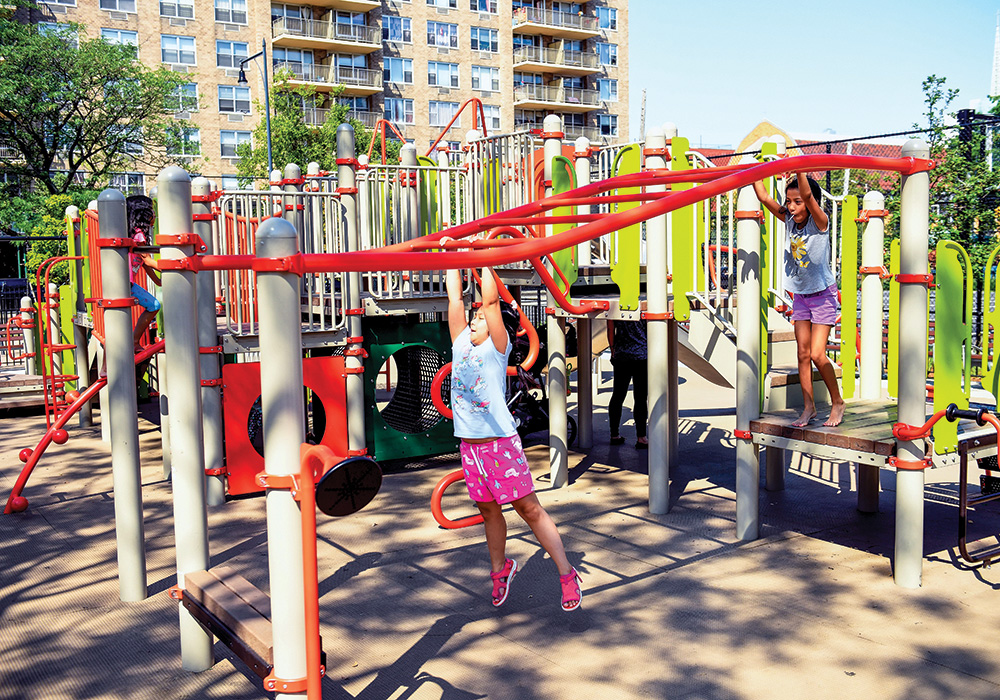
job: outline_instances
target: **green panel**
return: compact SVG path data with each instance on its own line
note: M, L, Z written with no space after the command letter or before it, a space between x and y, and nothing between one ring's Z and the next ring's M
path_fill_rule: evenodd
M983 334L981 342L981 347L983 355L981 371L983 387L995 396L1000 396L1000 373L997 366L996 344L1000 342L1000 306L995 306L991 300L993 293L997 291L997 274L994 267L997 263L1000 255L1000 245L990 253L985 266L984 275L984 289L981 304L983 311ZM991 335L995 340L991 343Z
M772 278L772 274L780 274L783 267L783 259L785 227L784 222L775 218L771 213L764 209L764 221L762 229L761 248L761 276L762 294L765 298L766 304L772 307L776 306L778 302L773 291L778 286ZM769 141L762 145L760 159L763 163L767 156L777 156L777 143ZM767 178L763 181L764 189L777 199L776 178ZM766 363L761 366L766 367Z
M504 207L501 195L502 189L503 165L499 159L492 159L487 161L484 167L484 181L483 185L485 190L484 195L485 207L487 215L495 213L503 209Z
M419 192L419 217L420 225L419 234L423 236L438 232L441 228L438 208L436 167L438 167L437 163L428 157L424 156L417 156L418 165L429 169L421 171L420 187Z
M696 289L701 290L707 290L706 275L706 267L704 263L705 256L709 255L707 241L705 214L708 202L703 200L696 204L696 224L697 250L702 253L696 258L701 264L697 264L696 273Z
M386 423L377 407L375 389L379 371L386 360L394 353L407 346L420 345L430 348L443 357L445 362L450 361L451 349L450 331L446 322L424 323L409 323L398 317L364 319L364 346L369 355L364 361L365 419L366 440L370 456L379 461L420 457L456 451L458 447L451 420L442 418L429 429L416 433L402 433Z
M858 198L854 194L845 197L842 207L841 246L841 334L840 359L843 369L841 382L843 398L853 398L855 394L857 365L858 276L858 235L856 219L858 215Z
M573 162L563 156L555 156L552 163L552 194L561 194L576 188L575 168ZM577 247L573 245L552 253L553 262L562 272L570 286L577 280L578 274ZM552 235L557 235L576 228L574 224L565 223L552 225ZM575 214L574 207L567 207L553 209L553 216L571 216ZM563 292L568 292L568 288L559 275L555 273L556 286Z
M890 293L889 300L887 351L887 391L889 396L893 398L898 397L899 321L899 284L895 279L895 275L899 274L900 264L900 240L896 238L890 242L890 258L889 271L892 276L890 280L889 289Z
M637 310L639 306L640 280L640 246L641 224L634 224L611 234L611 279L619 288L621 310ZM615 176L640 172L641 145L633 144L618 152L612 167ZM623 202L616 205L615 211L620 212L639 206L639 202ZM620 195L639 194L639 188L622 188L615 193Z
M83 264L83 292L86 298L93 297L91 283L91 269L89 257L89 234L87 230L87 218L85 214L81 212L80 233L80 242L84 257ZM87 305L89 315L93 318L93 309L92 305Z
M73 317L75 312L75 301L73 297L71 285L62 285L59 289L59 296L60 330L62 337L62 343L74 343ZM70 375L75 374L75 352L69 351L61 353L63 374ZM69 261L70 269L74 269L73 261ZM74 388L78 388L78 383L74 383Z
M694 290L695 278L695 270L701 257L695 250L695 225L696 207L688 206L671 212L670 242L672 253L672 281L671 286L674 318L679 321L687 321L690 317L690 305L688 294ZM687 138L676 137L671 140L671 157L670 170L675 171L685 171L691 168L688 156L689 143ZM674 183L670 190L675 193L693 188L692 183Z
M963 246L953 241L941 240L936 247L935 341L933 345L934 369L934 410L939 412L954 402L960 409L968 409L971 393L970 375L971 371L972 317L973 285L966 281L972 266L969 257ZM957 422L939 421L933 429L934 451L939 454L957 450Z

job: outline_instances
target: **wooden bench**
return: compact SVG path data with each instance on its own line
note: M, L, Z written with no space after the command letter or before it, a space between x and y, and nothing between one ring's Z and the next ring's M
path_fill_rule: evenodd
M217 567L209 571L199 571L186 574L183 594L181 602L194 618L228 647L263 681L273 670L273 648L270 600L268 596L229 567ZM321 661L325 666L325 653L321 653Z

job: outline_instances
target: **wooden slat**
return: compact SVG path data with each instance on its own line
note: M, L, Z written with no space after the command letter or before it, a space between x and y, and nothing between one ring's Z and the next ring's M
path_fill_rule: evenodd
M273 665L272 633L270 620L265 617L229 587L230 583L245 591L253 585L232 572L230 575L240 579L241 583L233 583L234 579L221 580L212 571L200 571L185 574L185 597L191 596L197 601L239 639L258 655ZM262 592L256 591L262 596Z

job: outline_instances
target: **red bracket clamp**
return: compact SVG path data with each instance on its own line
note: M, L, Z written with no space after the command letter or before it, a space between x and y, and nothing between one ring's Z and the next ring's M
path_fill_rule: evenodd
M215 202L225 193L220 190L215 190L206 195L192 195L191 199L192 203L207 202Z
M932 159L910 158L911 168L903 173L904 174L910 175L921 172L927 172L933 169L937 163Z
M359 366L357 367L345 367L344 371L343 376L354 375L361 375L365 373L365 370L363 366Z
M216 218L216 214L212 212L207 213L196 213L192 214L192 221L214 221Z
M734 432L734 436L738 439L752 441L753 436L751 432L737 429Z
M538 134L542 139L554 138L562 140L565 136L564 132L560 131L552 131L550 132L542 131Z
M301 253L297 253L289 256L270 258L257 258L251 264L251 269L256 272L290 272L299 275L304 275L304 260Z
M222 354L223 350L223 345L218 345L214 346L200 347L199 350L199 354Z
M864 266L859 268L859 276L877 274L880 279L890 279L893 275L883 266Z
M278 184L282 186L289 185L302 185L306 182L304 176L299 178L286 178L281 180Z
M352 457L357 456L364 456L368 454L367 448L363 448L355 450L348 450L348 456Z
M640 313L640 318L644 320L671 320L675 317L672 312L644 312L646 311Z
M294 500L299 501L301 488L299 482L299 474L281 475L275 475L264 472L260 472L255 476L255 480L258 485L267 489L278 490L289 490Z
M553 307L547 307L549 306L545 307L545 314L550 316L554 316L556 313L556 309Z
M164 246L174 246L193 245L198 252L203 252L207 251L207 246L199 235L194 233L183 233L175 235L161 235L157 236L156 241L157 245Z
M364 313L364 308L350 308L345 310L345 314L349 316L363 316L365 312Z
M872 218L881 218L889 216L890 212L886 209L876 210L869 210L861 210L857 218L855 218L855 222L864 223L868 222Z
M281 679L277 677L271 672L263 681L263 686L266 691L286 694L303 693L307 691L307 678L293 679ZM325 667L320 665L320 675L325 677Z
M96 305L100 308L122 308L131 307L136 304L136 300L132 297L126 297L128 298L110 299L96 299Z
M370 356L364 348L349 348L344 351L344 356L356 356L366 358Z
M346 338L346 342L350 344L359 344L364 342L364 336L351 336Z
M358 187L339 187L334 190L334 193L339 195L348 194L358 194Z
M197 258L187 257L189 258L171 259L167 259L161 258L157 263L157 268L161 271L199 271L200 267Z
M670 157L669 150L665 147L661 148L649 148L643 149L642 154L644 157L655 156L662 156L666 158Z
M928 459L911 460L895 456L892 456L887 459L887 464L899 471L921 471L931 466L931 461Z
M574 158L588 158L592 156L595 150L593 147L589 147L582 151L574 151Z
M754 219L760 224L764 224L764 215L762 210L739 210L734 213L735 219L739 220L750 219Z
M222 378L216 378L218 379L201 380L201 387L213 387L217 386L221 387L223 384Z
M167 591L168 596L172 599L179 601L183 599L184 595L184 590L178 585L172 585Z
M918 284L932 286L934 278L933 274L921 274L897 274L894 278L899 284Z
M358 166L359 164L356 158L337 158L335 162L337 166L345 165L354 166Z
M225 467L220 467L216 468L209 468L205 469L206 476L224 476L228 474L228 469Z
M103 247L132 248L136 246L135 241L131 238L98 238L96 242L99 247Z

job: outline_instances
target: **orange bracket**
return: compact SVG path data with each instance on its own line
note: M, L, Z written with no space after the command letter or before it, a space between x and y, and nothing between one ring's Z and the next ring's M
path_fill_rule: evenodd
M96 299L96 305L100 308L122 308L134 306L136 304L136 300L132 297L126 297L128 298L110 299Z
M897 274L894 279L901 284L921 284L931 286L933 285L934 276L931 274Z
M216 345L218 346L199 347L199 354L222 354L223 350L223 345Z
M368 454L367 448L362 448L360 449L352 450L348 450L348 456L352 457L357 456L364 456Z
M734 430L734 435L737 439L748 440L752 440L752 434L750 431L746 431L738 429Z
M294 500L299 501L300 499L301 487L299 482L300 474L280 475L269 474L266 472L260 472L255 477L256 483L266 489L279 490L289 490Z
M135 241L131 238L98 238L96 242L99 247L120 247L131 248L136 246Z
M669 153L668 148L665 147L661 148L649 148L643 149L642 154L644 157L653 156L658 156L669 157Z
M302 185L306 182L304 176L299 178L290 178L282 179L278 184L282 186L287 185Z
M228 469L225 467L221 467L217 468L209 468L205 469L206 476L223 476L228 474Z
M911 460L893 456L887 459L887 464L899 471L921 471L931 466L931 462L929 459Z
M270 692L277 692L289 694L298 693L305 693L307 690L307 678L293 679L281 679L275 676L272 671L263 681L263 685L264 689ZM325 676L325 667L320 665L320 677Z
M299 275L303 275L305 271L303 257L301 253L297 253L289 256L270 258L258 258L251 262L251 269L256 272L290 272Z
M345 314L349 316L363 316L365 312L364 313L364 308L358 307L360 308L350 308L345 310Z
M193 245L199 253L207 251L207 246L198 234L190 233L182 233L175 235L161 235L157 236L156 241L157 245L164 246L174 246Z
M565 135L563 131L555 131L549 132L543 131L538 134L542 139L552 138L563 139Z
M192 214L192 221L214 221L216 218L216 214L212 212L207 213L198 213Z
M173 585L168 589L167 593L170 598L178 601L182 600L184 596L184 592L182 588L178 585Z
M358 366L360 367L345 367L344 372L344 376L353 374L358 375L365 373L364 367Z
M764 213L760 210L739 210L734 213L734 215L737 220L748 219L756 219L760 225L764 223Z
M889 216L890 212L886 209L876 210L869 210L865 209L860 211L858 216L855 220L855 222L862 223L868 222L872 217L879 218Z
M222 386L223 382L221 378L206 380L201 380L201 387L209 387Z
M865 266L859 268L859 276L864 275L877 274L880 279L890 279L893 275L883 266Z
M349 348L344 351L344 356L357 356L367 358L369 355L364 348Z
M355 187L339 187L334 190L335 194L341 195L344 194L357 194L359 190Z
M198 202L213 202L218 200L224 193L222 190L215 190L206 195L192 195L191 200L193 203Z
M345 165L358 166L359 164L356 158L337 158L335 162L337 166Z
M644 320L672 320L674 317L673 313L668 311L668 312L640 312L640 318Z

